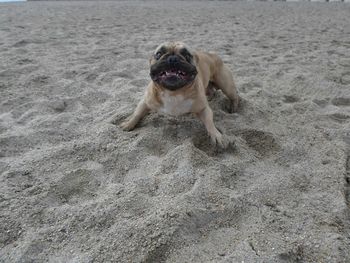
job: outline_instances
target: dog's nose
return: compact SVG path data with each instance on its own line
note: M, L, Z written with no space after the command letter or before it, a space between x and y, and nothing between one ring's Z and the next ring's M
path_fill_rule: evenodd
M172 55L168 57L167 60L168 63L173 64L180 62L179 61L178 57L176 55Z

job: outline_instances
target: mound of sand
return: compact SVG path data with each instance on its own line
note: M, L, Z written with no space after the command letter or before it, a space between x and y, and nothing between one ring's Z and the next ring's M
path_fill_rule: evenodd
M350 262L349 212L350 172L350 6L345 4L201 2L37 2L0 5L0 262L315 262ZM112 117L118 123L133 111L148 82L148 58L155 47L165 40L181 40L196 48L219 53L234 73L243 102L238 113L230 114L226 111L227 99L219 92L210 103L214 111L216 125L237 143L226 151L218 151L212 148L203 125L191 116L176 118L151 114L133 132L126 132L108 122Z

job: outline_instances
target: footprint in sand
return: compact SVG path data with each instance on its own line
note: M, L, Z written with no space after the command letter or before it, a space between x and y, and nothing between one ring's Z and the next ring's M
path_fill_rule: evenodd
M49 76L45 75L36 75L34 76L30 79L31 84L32 82L33 84L34 85L43 85L48 83L50 78Z
M57 100L50 102L50 106L55 112L59 113L63 112L67 109L68 103L67 101L58 99L59 100Z
M26 40L22 40L17 42L12 46L17 48L18 47L23 47L31 43L30 41Z
M350 106L350 98L342 97L338 97L333 99L332 99L331 103L336 106Z
M253 82L244 83L239 87L239 91L243 93L247 93L254 90L263 88L261 83L252 81Z
M327 106L329 102L329 98L324 98L326 99L314 99L313 102L322 108L326 107Z
M340 83L344 85L349 85L350 83L350 72L346 72L342 74L340 79Z
M95 170L81 169L77 169L66 174L56 182L51 185L48 194L48 200L54 200L60 204L67 203L71 203L82 202L94 198L99 187L100 183L97 178L94 174Z
M35 61L31 59L27 58L21 58L23 59L19 59L17 62L18 65L20 65L33 64Z
M96 80L99 75L95 73L90 73L88 72L83 75L85 75L84 79L89 82L92 82Z
M349 118L350 120L350 115L344 112L337 112L327 115L333 120L341 124L344 123L348 122ZM350 106L350 98L344 97L336 97L331 100L331 104L335 106L339 107L339 111L342 108Z
M349 115L342 113L335 113L328 115L331 119L339 123L343 123L347 122L350 118L350 115Z
M284 97L283 101L286 103L295 103L299 101L299 98L295 96L291 95L284 95Z

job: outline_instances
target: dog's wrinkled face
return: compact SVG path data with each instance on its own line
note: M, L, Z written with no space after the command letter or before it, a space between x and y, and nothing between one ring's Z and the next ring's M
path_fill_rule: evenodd
M173 43L166 43L159 46L154 53L150 61L151 66L150 69L150 75L153 81L159 85L165 88L173 91L181 88L193 82L197 74L197 70L195 64L194 56L190 51L183 43L179 42Z

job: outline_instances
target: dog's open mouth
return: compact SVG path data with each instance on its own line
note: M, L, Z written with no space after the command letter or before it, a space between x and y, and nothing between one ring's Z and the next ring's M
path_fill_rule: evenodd
M184 71L176 69L168 69L170 70L163 71L158 74L158 78L167 79L165 78L175 77L180 78L186 80L189 76L189 74L188 74Z
M195 67L191 65L175 66L164 65L160 66L156 66L152 67L150 73L152 80L165 88L171 90L175 90L183 87L191 83L195 78L197 74L197 71Z

